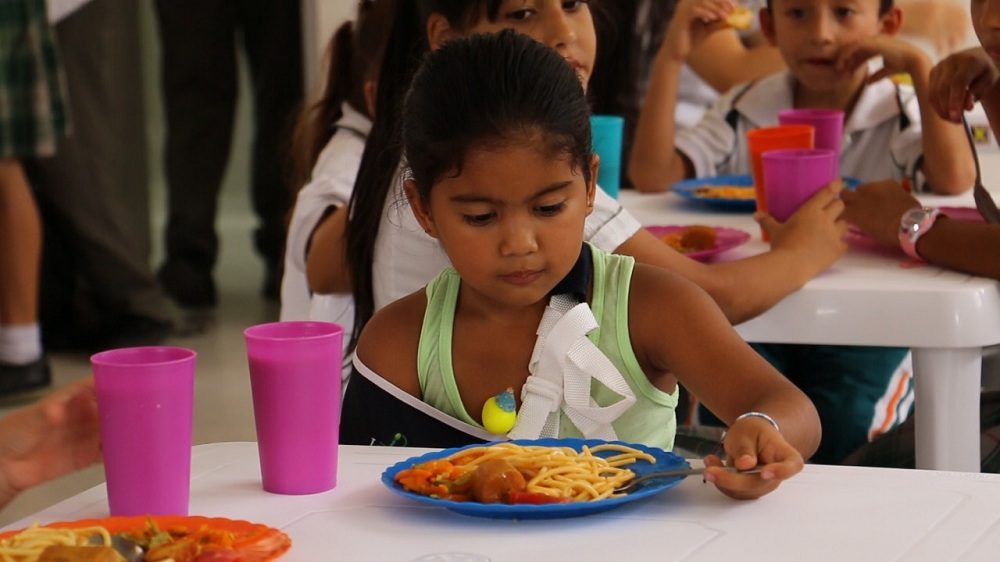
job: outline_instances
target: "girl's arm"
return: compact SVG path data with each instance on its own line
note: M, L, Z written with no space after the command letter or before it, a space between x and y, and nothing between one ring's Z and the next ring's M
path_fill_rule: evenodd
M306 276L311 291L321 294L340 293L349 293L352 289L351 277L346 258L346 235L347 213L346 206L341 206L326 215L315 228L306 251Z
M735 30L724 30L709 36L691 54L686 63L718 93L725 93L737 84L755 80L783 70L785 65L778 49L767 45L750 48L746 47Z
M738 469L760 467L763 471L761 477L709 471L710 478L726 492L737 497L756 497L772 490L778 483L800 471L804 460L814 453L819 444L820 426L817 412L809 399L746 344L704 292L685 280L667 272L639 264L634 271L630 290L629 325L633 349L653 383L669 391L674 377L730 427L724 443L726 453ZM749 412L759 412L774 418L781 432L761 417L753 416L736 419Z
M772 251L732 262L719 262L707 265L683 256L642 228L614 251L618 253L634 256L638 262L656 266L677 273L698 285L710 295L733 324L740 323L766 311L787 295L799 289L809 280L827 268L847 250L842 238L846 232L846 224L838 219L843 207L838 197L839 187L831 186L819 192L782 225L768 217L758 218L771 235Z
M918 240L916 248L919 255L929 262L944 267L1000 280L1000 226L966 222L944 218L939 218L932 228ZM922 205L898 184L890 180L860 186L855 192L845 193L843 197L846 204L844 218L886 246L899 248L898 234L902 215L908 210Z
M675 121L674 112L676 108L681 69L692 52L708 35L722 28L721 20L732 11L733 5L726 0L690 0L679 3L654 62L650 77L650 84L640 112L628 165L628 176L635 188L644 192L663 191L674 182L694 175L691 164L674 146Z

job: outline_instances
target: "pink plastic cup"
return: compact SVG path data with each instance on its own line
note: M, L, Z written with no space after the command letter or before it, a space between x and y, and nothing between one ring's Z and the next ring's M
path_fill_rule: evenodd
M837 170L835 154L832 150L778 150L764 153L762 158L768 210L773 217L780 221L785 221L804 203L823 187L837 178Z
M117 349L97 353L90 358L94 374L109 504L111 515L188 515L189 501L194 385L196 352L180 347L154 346Z
M809 125L815 128L814 144L813 148L834 150L836 161L839 162L843 137L844 119L844 111L836 109L789 109L779 112L778 116L780 125Z
M337 324L307 321L265 323L244 330L246 342L263 487L267 492L296 495L317 493L332 489L336 484L341 388L341 371L343 328Z

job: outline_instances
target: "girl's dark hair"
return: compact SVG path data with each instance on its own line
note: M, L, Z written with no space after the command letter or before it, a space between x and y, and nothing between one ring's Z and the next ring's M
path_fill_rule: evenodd
M881 15L883 15L894 7L894 0L880 0L879 13ZM767 0L766 6L769 11L771 8L772 0Z
M464 157L472 148L540 138L546 151L554 155L568 156L573 167L581 171L586 181L590 182L591 135L589 121L589 108L580 80L569 64L553 49L513 30L506 30L495 34L478 34L466 39L453 40L427 56L414 78L405 100L402 139L410 174L421 196L426 200L433 185L447 174L460 175Z
M423 54L430 49L424 32L427 20L431 13L442 14L453 29L465 29L476 22L484 8L488 19L495 20L502 0L376 0L391 1L394 6L380 68L374 122L366 142L349 207L349 220L346 230L346 246L347 260L350 265L355 305L355 321L350 349L354 347L363 327L374 313L374 297L372 281L375 243L384 206L397 173L402 154L400 123L403 99Z
M292 185L296 191L308 182L313 168L321 152L335 132L334 123L342 117L341 105L346 101L356 110L364 114L368 114L364 93L364 84L377 77L386 32L391 14L390 0L359 0L357 7L357 16L355 22L347 21L337 29L327 46L324 57L328 64L324 89L318 102L300 111L292 137Z

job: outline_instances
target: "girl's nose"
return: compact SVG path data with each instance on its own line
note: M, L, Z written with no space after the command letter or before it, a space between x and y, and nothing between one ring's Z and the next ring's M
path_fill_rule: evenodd
M534 229L528 220L520 220L511 218L506 220L501 232L501 237L499 250L501 255L506 257L528 255L537 251L538 247L537 239Z
M548 10L544 21L545 31L544 29L545 42L551 47L562 53L562 50L572 44L577 40L576 32L570 19L570 15L562 9L561 2L555 2L556 6Z

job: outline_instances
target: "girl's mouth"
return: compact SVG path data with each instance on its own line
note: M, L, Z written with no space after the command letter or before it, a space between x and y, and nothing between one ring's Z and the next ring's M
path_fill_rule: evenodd
M542 273L540 270L523 270L501 275L500 278L505 282L516 285L527 285L533 283L541 277Z

